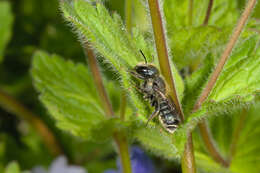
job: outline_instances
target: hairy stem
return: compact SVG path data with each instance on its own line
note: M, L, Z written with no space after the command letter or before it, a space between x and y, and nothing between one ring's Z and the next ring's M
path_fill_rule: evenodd
M128 32L131 34L132 22L132 0L125 0L125 23L127 31ZM127 104L127 95L125 91L123 89L122 92L121 96L120 113L120 117L122 121L124 121L126 108Z
M122 169L123 167L123 173L129 173L133 172L131 170L131 161L130 161L128 145L126 136L124 134L117 132L115 133L114 134L114 139L117 145L119 156L120 154Z
M188 132L187 137L187 141L185 145L184 153L183 153L181 165L182 165L182 172L185 173L196 173L196 164L194 154L193 144L192 137L192 133L190 132Z
M229 162L223 158L217 148L214 143L214 141L212 137L210 132L209 131L209 127L208 129L207 122L205 120L201 120L203 121L199 123L199 125L200 133L204 142L205 145L208 151L214 160L222 165L222 166L227 167L229 166Z
M235 45L248 19L248 18L253 10L254 7L256 3L256 0L249 0L245 10L244 11L233 33L222 55L219 62L216 67L210 78L210 79L202 93L200 97L195 105L194 110L197 110L206 99L211 91L216 82L216 81L220 74L224 66L224 65L229 57L233 48Z
M125 114L127 102L127 98L126 94L124 90L122 90L121 97L120 112L120 117L123 122L125 119Z
M228 161L225 160L220 153L215 145L214 140L211 135L210 131L207 125L207 121L206 120L202 120L198 125L199 127L200 133L207 149L210 154L215 161L219 163L225 167L228 167L229 165ZM210 16L213 5L214 0L209 0L209 2L206 15L203 24L204 26L208 25L208 23Z
M244 126L246 118L248 114L248 112L244 109L241 114L239 118L239 121L236 127L235 126L234 134L233 132L231 143L230 148L229 152L230 151L229 161L231 162L232 159L236 152L237 147L237 143L239 139L240 135L241 132Z
M185 146L184 156L182 158L182 173L196 173L196 167L192 165L195 165L194 148L193 150L192 134L190 133L188 133L187 144Z
M162 18L160 12L159 4L158 0L148 0L150 11L151 18L152 22L153 30L155 41L160 67L161 72L165 79L167 84L168 84L170 89L168 94L172 97L175 104L181 116L181 119L184 120L184 118L180 103L178 99L178 98L175 85L173 78L169 61L168 53L167 49L165 33L163 27Z
M106 115L110 118L114 116L114 113L112 108L112 104L111 104L105 89L102 79L101 74L99 70L96 58L93 51L91 49L87 44L85 50L85 51L88 57L88 60L89 64L92 74L94 81L103 104ZM115 143L116 143L120 158L123 169L123 173L131 173L131 164L129 155L129 151L127 142L126 138L124 134L120 132L114 132L113 136Z
M214 0L209 0L209 2L206 15L204 20L203 25L208 25L208 23L212 9Z
M129 33L131 32L132 22L132 0L125 0L125 20L126 28Z
M89 66L91 70L94 81L97 88L98 92L103 104L103 106L107 116L109 117L113 117L114 115L113 109L107 94L105 88L103 84L102 78L99 70L95 56L93 51L86 45L87 46L86 51L88 58Z
M195 111L199 109L208 96L215 84L220 74L223 69L224 65L229 57L247 21L256 3L256 0L249 0L245 9L229 41L220 59L220 60L210 78L210 79L202 93L195 105L193 111ZM199 124L200 131L202 135L202 139L203 139L209 152L212 156L214 160L224 166L228 166L229 165L228 161L226 161L222 158L220 154L216 148L209 132L205 123L207 122L203 121Z
M188 16L188 24L191 26L193 23L193 2L194 4L193 0L189 0Z
M182 120L183 122L184 118L180 103L178 99L176 90L171 70L169 60L166 41L165 33L163 27L162 19L158 0L148 0L153 29L158 58L159 59L160 67L161 72L165 79L170 89L169 94L172 97L175 104L180 114ZM186 144L182 163L183 173L195 173L196 171L194 156L192 141L192 137L191 133L189 134L188 135L188 140Z
M33 113L23 105L12 97L6 93L4 91L0 90L0 106L5 110L27 121L33 127L34 127L39 134L42 138L43 141L48 148L51 152L53 154L56 156L61 154L63 153L62 148L59 144L55 137L55 136L51 131L39 117Z

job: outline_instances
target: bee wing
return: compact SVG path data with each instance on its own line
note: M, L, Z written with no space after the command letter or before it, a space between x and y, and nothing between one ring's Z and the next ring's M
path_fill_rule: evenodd
M176 108L176 106L174 102L173 101L173 100L170 95L165 96L167 97L168 102L171 106L172 111L176 112L176 113L178 116L178 118L180 118L179 115L179 112Z

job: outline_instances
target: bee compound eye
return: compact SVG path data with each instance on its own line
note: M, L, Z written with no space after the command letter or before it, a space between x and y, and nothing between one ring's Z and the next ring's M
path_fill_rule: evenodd
M143 66L140 66L136 68L136 72L140 74L141 75L145 76L149 75L149 69L147 67Z

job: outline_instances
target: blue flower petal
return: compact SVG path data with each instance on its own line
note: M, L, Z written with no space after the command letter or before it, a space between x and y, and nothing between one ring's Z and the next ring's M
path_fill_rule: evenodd
M49 170L50 173L66 173L67 167L67 159L63 156L59 156L61 157L56 158L52 163Z
M40 166L38 166L34 167L31 171L31 173L47 173L47 172L44 168Z
M155 168L152 162L152 161L145 153L142 149L136 146L135 146L131 148L131 154L130 158L131 160L132 172L135 173L153 173L155 172ZM120 163L120 161L118 158L117 163L117 164L119 168L119 172L122 173L122 167Z
M69 166L67 169L66 173L86 173L85 169L79 166Z
M131 148L131 161L133 173L151 173L155 172L155 169L152 161L144 152L141 148L135 146Z
M103 173L120 173L116 170L110 169L108 170L107 170Z
M32 173L85 173L87 172L83 167L71 165L72 166L68 165L66 157L62 156L58 156L51 164L51 165L48 172L43 167L39 166L37 166L32 169Z

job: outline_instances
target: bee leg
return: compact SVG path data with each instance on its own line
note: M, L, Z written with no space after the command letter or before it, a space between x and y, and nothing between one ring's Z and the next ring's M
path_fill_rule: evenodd
M154 95L148 94L144 94L143 98L147 100L150 100L150 104L151 102L152 106L155 106L156 103L154 102L156 102L155 99Z
M135 88L138 92L143 93L143 89L135 85L132 85L134 89Z
M157 102L156 101L155 110L148 119L146 123L146 127L147 126L149 122L159 114L159 107Z
M154 89L163 99L167 99L164 93L161 92L158 88L154 88Z
M143 79L145 78L134 71L128 71L132 76L138 79Z
M145 95L142 97L146 100L150 99L149 98L149 95Z

